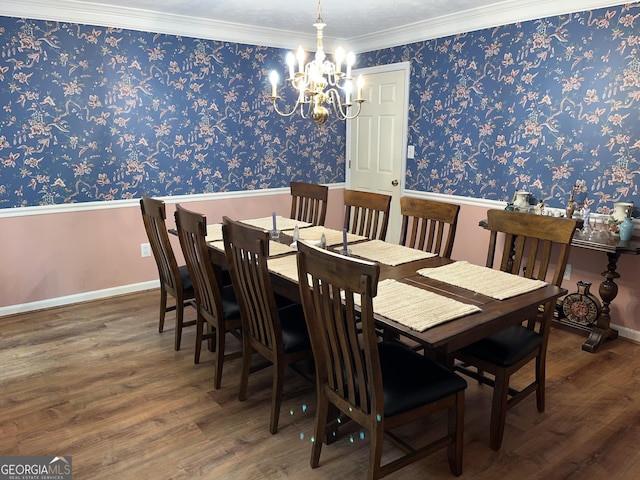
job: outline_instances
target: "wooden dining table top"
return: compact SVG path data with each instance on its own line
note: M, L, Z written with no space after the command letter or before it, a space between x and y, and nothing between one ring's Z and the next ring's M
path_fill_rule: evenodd
M376 314L376 320L385 330L397 333L418 343L428 349L432 349L445 354L455 351L472 343L537 315L541 305L545 305L544 315L552 315L557 298L566 294L567 290L547 283L541 288L503 300L499 300L459 287L423 276L417 273L420 269L447 265L453 261L439 257L431 257L408 262L394 266L380 263L380 280L391 279L435 293L464 303L478 306L481 310L434 326L422 331L418 331L384 316ZM273 291L295 302L301 302L298 282L287 276L272 271L271 279ZM209 242L210 257L213 264L222 267L227 266L222 241ZM293 239L290 231L280 233L279 242L286 245L292 244ZM269 258L288 256L295 259L295 249ZM304 237L304 229L300 229L302 239ZM340 250L341 246L327 247Z

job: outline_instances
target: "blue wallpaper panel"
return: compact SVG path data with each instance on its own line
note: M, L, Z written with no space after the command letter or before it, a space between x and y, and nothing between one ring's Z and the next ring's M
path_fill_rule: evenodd
M320 129L308 120L284 119L273 113L268 101L268 71L274 68L284 71L284 50L91 26L0 17L0 208L133 198L146 191L154 196L283 187L292 179L325 183L345 181L345 123L332 120ZM408 142L416 146L416 160L407 160L406 187L412 190L509 201L517 189L527 189L551 206L564 206L573 186L584 192L592 210L607 213L615 201L638 201L637 173L639 165L640 99L640 7L638 3L509 25L358 55L358 67L408 61L412 62Z
M320 128L308 120L283 118L273 112L266 95L270 95L268 72L276 67L283 74L285 50L93 26L0 17L0 208L135 198L144 193L162 196L283 187L293 180L333 183L345 181L345 124L331 119Z
M416 146L416 159L408 161L406 179L407 189L497 200L510 200L516 190L527 189L551 206L564 206L573 187L585 192L591 210L607 213L615 201L638 200L638 174L640 154L640 25L640 5L627 5L509 25L367 53L358 57L359 67L410 61L412 66L408 142Z

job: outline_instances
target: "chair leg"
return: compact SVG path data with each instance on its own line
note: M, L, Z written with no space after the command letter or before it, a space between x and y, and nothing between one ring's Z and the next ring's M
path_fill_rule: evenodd
M202 346L203 336L204 320L198 311L196 323L196 340L194 358L194 363L197 364L199 363L201 350Z
M248 385L248 378L250 373L251 361L253 350L249 343L248 339L245 333L243 331L242 361L242 367L240 383L239 390L239 401L244 401L246 397Z
M211 325L211 324L207 322L206 325L206 329L207 347L210 352L215 352L215 348L217 335L217 329L214 329Z
M176 301L176 305L175 309L176 313L176 321L174 347L176 351L180 350L182 332L183 328L184 318L184 301L179 297Z
M490 425L490 445L492 449L496 451L500 449L503 437L506 419L508 396L509 376L505 373L501 371L495 375L495 383L494 387Z
M459 391L456 396L456 404L448 409L448 434L454 436L454 442L448 446L447 453L450 470L453 475L458 476L462 475L463 455L464 416L464 391Z
M273 371L274 371L271 412L270 421L270 433L273 434L277 433L280 412L282 400L282 395L284 383L284 362L275 360Z
M167 293L165 289L161 285L160 294L160 302L159 325L159 333L163 333L165 320L167 299Z
M384 438L384 425L383 420L374 423L371 428L370 433L370 454L367 480L375 480L380 478L382 454Z
M214 389L219 389L221 384L222 373L224 360L225 350L225 337L224 332L220 331L216 327L215 336L215 356L214 354L215 361L214 384Z
M536 379L537 383L536 396L536 400L537 408L539 412L544 412L545 408L545 375L546 377L545 368L545 362L538 356L536 359Z
M312 452L310 462L311 468L317 468L319 464L319 460L324 439L325 438L329 412L329 403L327 397L322 392L318 392L317 407L314 431L314 437L312 445Z

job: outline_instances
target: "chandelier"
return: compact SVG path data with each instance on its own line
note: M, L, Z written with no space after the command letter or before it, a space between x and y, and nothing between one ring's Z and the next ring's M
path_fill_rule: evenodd
M357 80L357 96L353 98L353 80L351 76L351 71L355 61L355 55L350 51L347 55L342 47L337 48L334 55L335 63L327 60L323 48L323 30L326 25L321 17L321 1L318 0L317 20L313 25L317 31L317 47L314 59L305 64L305 53L302 47L298 48L296 56L290 51L287 56L288 74L288 81L296 92L296 103L284 112L278 109L278 101L282 100L277 93L279 78L277 71L270 72L270 80L272 89L270 98L277 113L282 116L289 117L298 111L303 118L312 118L316 124L321 125L325 123L329 115L329 109L326 105L331 105L337 117L341 120L353 119L358 116L363 101L362 92L364 81L361 74ZM342 71L342 64L346 64L346 72Z

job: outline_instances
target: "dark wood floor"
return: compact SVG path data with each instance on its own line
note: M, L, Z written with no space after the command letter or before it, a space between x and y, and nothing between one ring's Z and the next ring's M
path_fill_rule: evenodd
M241 403L237 399L239 360L226 363L221 390L212 389L212 355L205 350L201 364L193 365L194 329L186 330L181 352L173 351L173 329L157 334L157 290L111 299L9 317L0 318L0 455L72 455L74 479L308 479L364 479L368 457L368 434L348 425L338 442L324 447L319 469L311 470L309 463L316 392L294 371L288 375L279 432L273 436L268 433L271 372L270 367L251 376L248 400ZM548 358L547 412L537 413L533 396L508 413L504 445L498 453L488 448L489 390L470 381L466 396L464 479L637 479L640 475L640 346L621 339L606 344L596 355L581 351L582 336L554 328ZM388 477L398 479L452 479L443 450ZM415 435L443 427L441 420L435 419L411 427ZM388 459L395 453L390 443L384 448Z

